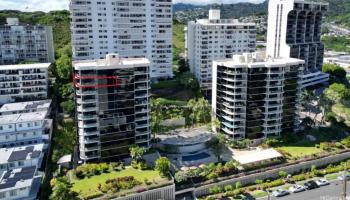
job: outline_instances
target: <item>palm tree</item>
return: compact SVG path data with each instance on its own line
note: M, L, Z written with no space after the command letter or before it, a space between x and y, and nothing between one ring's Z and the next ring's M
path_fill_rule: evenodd
M156 134L161 132L162 128L161 123L163 121L162 108L162 107L159 100L157 99L155 99L151 101L151 119L152 117L151 124L151 130L153 134L153 140L155 143Z

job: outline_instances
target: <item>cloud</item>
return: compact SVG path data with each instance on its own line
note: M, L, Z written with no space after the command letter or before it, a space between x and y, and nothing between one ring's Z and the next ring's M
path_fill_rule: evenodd
M0 0L0 9L9 9L13 10L30 11L45 11L45 12L53 10L59 10L68 9L69 0ZM248 2L256 3L259 3L265 1L263 0L173 0L173 3L186 3L197 4L226 3Z
M53 10L59 10L68 9L69 0L0 0L0 9L9 9L13 10L30 11L43 11L47 12Z

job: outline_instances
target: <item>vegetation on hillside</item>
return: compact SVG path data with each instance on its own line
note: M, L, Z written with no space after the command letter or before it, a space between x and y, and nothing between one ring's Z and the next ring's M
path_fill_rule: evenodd
M184 33L185 24L179 22L175 20L173 22L173 60L175 65L179 65L180 63L181 58L180 55L181 53L185 53L185 31Z
M336 51L349 52L350 54L350 37L344 37L346 36L340 37L334 37L328 36L324 36L323 35L322 40L324 44L326 49L330 49Z

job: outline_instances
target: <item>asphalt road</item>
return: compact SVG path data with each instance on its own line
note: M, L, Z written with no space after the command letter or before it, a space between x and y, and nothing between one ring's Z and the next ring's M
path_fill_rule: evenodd
M341 199L342 189L343 185L342 187L341 181L336 180L336 181L331 182L330 185L321 187L316 189L304 191L299 193L293 193L288 195L284 197L271 197L270 200L339 200ZM350 200L350 183L348 180L347 185L347 199L349 199ZM267 200L267 196L266 198L262 198L258 200Z

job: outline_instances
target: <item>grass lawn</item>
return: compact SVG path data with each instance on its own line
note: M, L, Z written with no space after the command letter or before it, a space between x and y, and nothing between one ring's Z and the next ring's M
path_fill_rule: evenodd
M313 154L322 152L322 150L313 146L314 147L304 146L296 146L290 145L292 146L287 146L279 147L276 149L281 150L287 152L293 157L301 157L311 155Z
M101 184L105 183L106 180L115 178L119 177L132 176L142 183L145 186L144 182L145 178L147 178L149 182L160 183L167 181L167 179L161 177L157 171L153 170L143 170L143 171L135 169L131 167L129 167L122 171L116 171L109 173L102 174L97 176L94 176L80 180L72 180L73 186L72 190L78 192L81 196L85 196L94 193L98 192L98 185Z
M256 190L252 192L251 195L255 198L259 198L267 196L267 192L260 190Z

